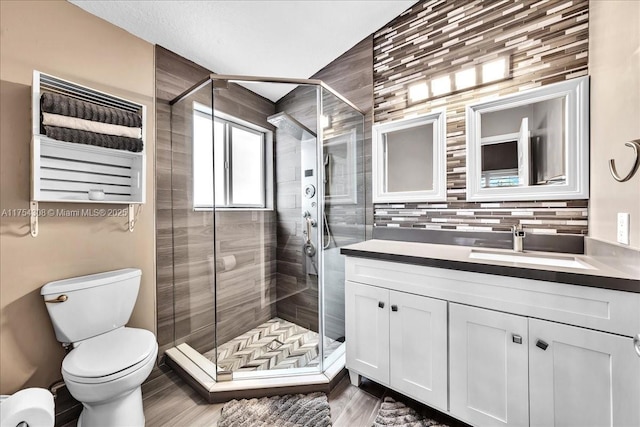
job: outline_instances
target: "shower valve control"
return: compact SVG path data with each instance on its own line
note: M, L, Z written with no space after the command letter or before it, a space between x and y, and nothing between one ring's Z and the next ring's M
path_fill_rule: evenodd
M304 196L309 199L315 196L316 190L315 186L311 184L309 184L304 187Z
M311 257L315 256L316 252L316 250L312 243L309 242L304 245L303 250L305 254L307 257Z

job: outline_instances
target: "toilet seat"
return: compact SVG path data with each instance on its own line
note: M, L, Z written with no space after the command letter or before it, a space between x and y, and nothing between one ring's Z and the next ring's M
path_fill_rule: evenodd
M109 382L128 375L146 366L157 355L157 343L153 334L149 331L141 329L123 327L83 341L63 359L62 372L65 380L88 384Z

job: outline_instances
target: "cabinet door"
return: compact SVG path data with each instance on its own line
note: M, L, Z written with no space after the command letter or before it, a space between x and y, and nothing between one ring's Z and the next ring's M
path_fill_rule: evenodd
M530 406L532 426L640 426L640 359L634 350L632 339L620 336L531 318L529 325L530 371Z
M450 303L449 307L450 319L450 402L451 414L473 425L490 426L527 426L529 422L528 407L528 369L527 318L494 311Z
M389 290L347 281L345 286L346 360L346 367L353 370L362 375L385 385L389 385Z
M390 290L390 383L391 387L420 401L447 412L447 301L408 294Z

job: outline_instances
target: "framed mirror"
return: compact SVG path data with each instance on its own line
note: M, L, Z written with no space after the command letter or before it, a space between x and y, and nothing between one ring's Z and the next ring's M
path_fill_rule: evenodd
M467 200L476 201L588 199L589 101L588 76L553 84L484 102L467 105Z
M373 131L373 202L401 202L442 201L446 200L446 115L445 110L438 110L431 113L374 126Z

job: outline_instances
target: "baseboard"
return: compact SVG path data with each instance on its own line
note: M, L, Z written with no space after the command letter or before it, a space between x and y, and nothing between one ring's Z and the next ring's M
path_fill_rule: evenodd
M82 410L82 404L74 398L69 392L65 384L59 387L58 387L54 395L55 401L55 427L60 427L78 419Z

